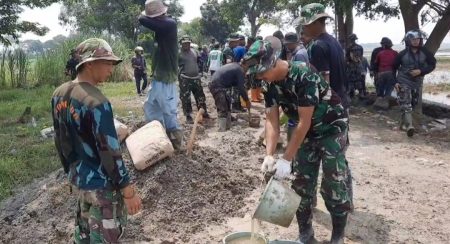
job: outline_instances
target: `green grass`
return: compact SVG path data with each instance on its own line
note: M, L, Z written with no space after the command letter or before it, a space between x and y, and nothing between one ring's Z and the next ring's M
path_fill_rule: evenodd
M53 139L43 139L39 133L43 129L52 126L51 115L50 101L54 88L50 86L41 86L41 87L30 89L18 89L0 90L0 200L4 199L12 194L14 188L32 182L33 179L46 176L51 172L61 167L59 159L56 152ZM119 83L106 83L100 88L108 98L125 98L129 96L135 97L134 82L123 82ZM31 126L31 123L27 124L16 123L19 118L27 106L31 106L31 111L32 115L36 120L37 127Z

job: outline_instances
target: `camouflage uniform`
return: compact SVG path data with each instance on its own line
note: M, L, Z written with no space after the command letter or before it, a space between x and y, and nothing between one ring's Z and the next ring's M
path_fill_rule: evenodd
M192 113L191 96L191 91L194 96L196 103L198 109L202 108L206 111L207 111L206 104L206 99L201 82L200 78L194 79L189 78L180 76L179 79L180 92L180 96L182 104L183 111L185 115L189 115Z
M111 104L99 89L87 82L74 82L70 81L63 84L55 90L51 101L52 107L53 125L56 133L55 143L59 156L69 180L79 190L75 237L76 243L96 243L100 242L117 243L122 231L127 216L120 190L130 184L130 180L127 169L121 155L120 146L114 125ZM111 48L103 39L88 39L80 44L76 50L81 55L81 61L77 69L86 62L98 60L111 60L119 64L121 60L113 54Z
M340 102L340 98L330 89L328 83L317 74L312 72L303 62L293 62L290 67L288 77L285 81L269 84L265 93L266 101L266 107L281 106L284 112L290 119L298 121L298 107L315 106L311 128L299 149L293 163L293 172L295 176L293 183L293 188L302 198L297 214L298 218L307 221L311 221L312 200L315 194L320 164L322 161L323 177L321 187L321 193L328 209L333 216L345 215L350 209L350 198L348 192L349 185L347 185L348 163L345 157L348 124L348 120L344 109Z
M347 49L347 56L346 71L348 82L348 92L351 98L355 97L354 96L355 89L357 89L360 95L364 92L363 89L363 84L361 80L361 75L363 72L363 63L362 56L363 50L361 46L355 43Z

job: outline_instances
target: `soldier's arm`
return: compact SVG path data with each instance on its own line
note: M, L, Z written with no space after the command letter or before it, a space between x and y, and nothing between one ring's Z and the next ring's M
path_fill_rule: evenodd
M421 74L419 74L423 76L427 74L428 74L434 70L436 66L437 61L436 60L433 54L430 52L425 48L422 49L426 57L426 61L428 65L429 66L424 67L420 67Z
M105 102L92 109L94 121L93 122L93 130L95 137L97 150L100 158L101 164L104 168L114 187L118 189L122 189L130 184L130 180L127 169L121 155L120 145L114 125L112 108L109 102Z
M171 29L175 28L176 30L176 23L173 19L169 18L165 18L162 16L151 18L147 16L140 16L138 20L139 20L140 24L144 26L157 33L160 32L165 32L169 33Z

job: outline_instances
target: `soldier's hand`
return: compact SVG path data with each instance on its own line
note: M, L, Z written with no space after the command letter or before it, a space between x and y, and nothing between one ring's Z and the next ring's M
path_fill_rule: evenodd
M122 193L125 204L127 208L128 214L133 215L137 213L141 210L142 206L141 199L138 195L136 191L132 185L130 185L122 189Z

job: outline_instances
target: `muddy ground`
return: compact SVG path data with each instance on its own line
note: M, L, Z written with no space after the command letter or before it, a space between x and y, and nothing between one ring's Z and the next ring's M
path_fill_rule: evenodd
M398 130L394 112L378 112L366 107L356 107L351 112L351 145L347 154L353 173L354 181L355 211L351 214L346 234L346 243L450 243L450 144L448 131L421 130L420 134L411 139ZM130 217L124 238L124 243L220 243L224 236L234 231L249 231L252 214L258 203L258 199L263 190L259 168L264 156L264 148L257 143L258 129L249 128L245 120L234 121L232 131L225 133L218 133L215 120L211 119L200 126L194 154L190 160L182 152L142 172L137 172L130 166L132 176L136 179L144 208L138 215ZM15 196L3 202L0 208L0 243L69 243L73 231L75 198L65 183L64 174L60 170L15 191ZM318 243L328 243L331 227L329 216L319 195L319 203L314 214L314 227ZM289 228L278 227L263 222L258 231L272 239L296 239L298 234L295 219ZM140 107L144 98L129 98L123 101L113 100L113 104L125 103L130 106ZM208 108L212 117L216 117L212 99L207 91ZM123 119L133 130L143 123L138 120ZM253 113L263 114L263 106L257 103ZM184 124L187 138L192 126ZM124 147L124 158L130 159Z

